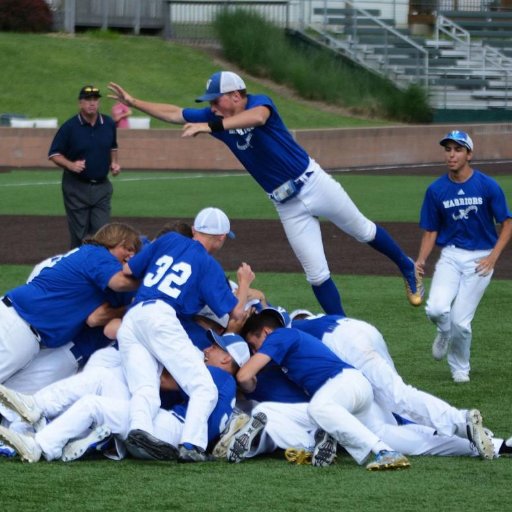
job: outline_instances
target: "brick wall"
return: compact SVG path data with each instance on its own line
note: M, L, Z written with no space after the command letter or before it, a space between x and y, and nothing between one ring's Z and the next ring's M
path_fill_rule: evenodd
M475 161L482 160L512 159L512 124L468 124L454 126L444 125L404 126L348 129L298 130L293 132L299 143L326 169L330 170L387 165L434 163L442 160L438 142L447 131L456 128L468 131L475 143ZM155 129L151 130L119 130L120 162L124 169L214 170L240 170L241 166L223 144L209 136L201 136L191 139L182 139L180 130L170 129ZM47 158L47 152L55 131L51 129L40 129L0 127L0 167L15 168L36 168L55 167Z

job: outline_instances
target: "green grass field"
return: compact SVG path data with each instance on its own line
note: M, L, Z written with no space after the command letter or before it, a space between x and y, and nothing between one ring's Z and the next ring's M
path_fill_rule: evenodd
M324 469L290 465L278 454L234 466L223 462L197 465L179 465L172 463L147 463L130 460L115 462L101 459L64 463L21 464L18 460L0 460L0 486L1 506L4 511L61 510L133 510L220 511L245 510L300 511L451 510L500 511L509 509L511 461L506 458L490 461L458 457L411 457L411 470L396 472L368 473L347 456L341 456L336 466ZM407 306L400 277L335 275L335 280L342 292L345 305L352 316L372 322L384 333L398 369L407 382L440 396L459 408L480 407L488 426L500 437L512 435L511 401L509 387L512 364L509 349L512 331L507 312L512 300L511 282L504 280L493 280L482 301L473 324L474 336L471 383L462 385L452 384L446 362L436 363L429 354L434 332L422 309ZM224 208L232 218L275 218L273 208L247 175L231 176L141 172L127 173L116 178L113 208L115 216L152 216L193 217L199 208L211 204ZM425 186L434 178L422 176L358 176L352 174L337 176L363 211L377 221L416 221ZM63 215L58 171L13 171L0 176L0 215L18 214ZM257 274L254 286L265 290L271 302L292 309L301 307L318 310L302 274ZM26 266L3 265L0 269L0 293L23 282L31 269ZM512 191L511 176L500 176L498 180L509 195Z

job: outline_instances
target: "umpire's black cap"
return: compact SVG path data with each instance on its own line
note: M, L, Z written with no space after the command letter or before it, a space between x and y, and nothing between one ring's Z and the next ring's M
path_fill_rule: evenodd
M78 98L79 100L83 99L94 98L101 98L100 89L92 85L87 85L83 87L80 90Z

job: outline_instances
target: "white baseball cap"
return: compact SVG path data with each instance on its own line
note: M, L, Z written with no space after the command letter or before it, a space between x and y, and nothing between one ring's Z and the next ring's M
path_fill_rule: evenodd
M226 93L246 89L246 86L243 80L236 73L228 71L221 71L213 74L207 81L206 86L205 94L195 99L195 102L212 101Z
M224 351L228 352L235 362L241 367L250 359L250 351L247 343L240 335L233 333L227 333L222 336L209 329L208 335L212 341L221 347Z
M207 304L196 314L206 318L216 323L225 329L228 325L229 321L229 314L226 314L219 318Z
M227 235L228 238L235 239L235 234L230 229L230 222L226 214L220 209L213 207L207 207L199 212L195 218L193 228L194 226L195 231L206 234L217 235Z

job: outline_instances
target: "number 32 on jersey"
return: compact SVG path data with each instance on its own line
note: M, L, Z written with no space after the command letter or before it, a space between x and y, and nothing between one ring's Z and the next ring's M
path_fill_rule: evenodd
M164 255L156 261L157 268L156 272L148 272L145 277L143 283L147 287L152 287L156 285L159 291L173 298L177 298L181 293L181 287L185 284L192 274L192 269L189 263L183 262L174 263L174 259L168 255Z

